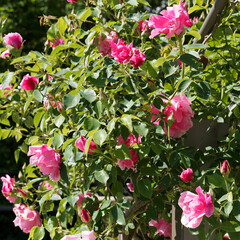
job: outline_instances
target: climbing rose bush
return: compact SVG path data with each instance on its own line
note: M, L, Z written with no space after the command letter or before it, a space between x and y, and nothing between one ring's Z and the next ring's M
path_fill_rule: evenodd
M12 152L18 165L28 159L22 166L18 174L2 176L2 194L9 202L14 203L13 210L16 216L13 224L29 235L29 240L50 239L56 240L135 239L174 239L182 236L179 231L183 226L200 239L223 239L225 235L231 239L240 239L239 198L239 101L240 92L239 85L239 30L236 23L240 21L239 8L235 0L221 13L213 31L206 36L200 36L200 29L211 8L211 2L195 1L175 1L158 15L152 14L156 11L150 6L152 1L139 0L133 1L104 0L100 1L63 1L66 5L66 16L55 17L42 15L40 23L48 27L42 51L25 51L29 41L22 41L21 32L7 33L4 27L4 21L0 21L1 39L0 60L8 69L1 69L0 80L0 139L15 138L17 147Z

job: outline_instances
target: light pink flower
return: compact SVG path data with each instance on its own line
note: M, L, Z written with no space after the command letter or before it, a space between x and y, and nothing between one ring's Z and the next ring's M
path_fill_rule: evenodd
M226 233L223 237L223 239L230 239L230 237L228 233Z
M79 1L77 0L66 0L71 3L75 3Z
M65 235L64 237L59 240L81 240L81 238L75 235Z
M130 180L130 183L126 183L127 186L130 192L134 192L134 186L132 180Z
M126 140L125 142L123 138L121 135L120 135L117 140L118 141L117 144L118 145L124 144L129 147L129 146L133 146L134 144L138 142L139 143L141 143L141 137L143 136L139 135L138 136L138 141L136 138L133 133L131 133Z
M81 137L77 139L75 144L77 148L78 148L82 151L85 152L85 147L87 139L85 139L82 135ZM98 149L97 148L96 144L92 141L91 141L89 146L88 153L91 154L95 151L94 150Z
M61 39L56 39L55 38L54 43L50 42L51 47L54 48L58 46L60 44L64 44L65 42L63 38L59 38Z
M5 51L1 53L0 58L5 59L6 59L6 56L11 54L9 50L5 50Z
M128 45L126 44L125 44L123 39L119 39L117 43L111 42L110 47L111 45L112 51L112 55L117 62L121 63L125 63L129 62L132 56L133 52L132 53L132 48L133 44L132 43Z
M82 240L95 240L95 237L93 229L92 231L83 231L82 234Z
M227 160L224 160L220 168L220 171L222 175L229 175L229 174L231 170L229 163Z
M146 59L146 57L144 53L139 52L139 49L135 48L131 49L133 50L133 54L131 60L130 59L130 64L136 68L142 65L143 63Z
M98 45L97 47L99 52L101 52L103 57L107 55L111 58L113 57L112 54L111 42L116 43L118 42L118 36L116 32L112 31L113 32L110 32L106 38L102 41L102 37L101 33L98 37Z
M208 193L203 194L203 191L200 186L196 188L196 191L198 195L191 193L193 192L186 191L182 193L179 199L178 204L182 209L183 211L183 215L181 219L181 222L185 227L190 228L197 228L200 224L204 215L208 216L209 217L213 214L214 210L214 208L210 194Z
M155 15L151 15L149 21L149 27L153 27L155 29L151 31L151 35L150 38L152 38L156 36L161 33L167 34L166 36L167 38L171 38L173 34L179 35L184 29L184 26L189 27L191 27L192 23L190 19L188 14L183 5L184 5L182 1L180 1L179 5L174 4L173 7L167 7L167 10L164 10L159 13L163 16Z
M53 181L59 181L60 177L60 170L61 158L60 154L56 153L55 150L45 144L41 145L43 146L31 146L30 145L29 150L27 155L30 156L30 164L34 164L40 167L40 170L44 175L49 174L49 178Z
M155 234L159 234L159 236L163 235L165 237L170 237L171 239L172 225L168 223L165 219L164 220L163 218L158 221L152 220L149 222L149 226L153 226L157 228L157 230Z
M32 76L31 76L28 74L24 76L20 84L21 88L25 90L34 90L36 87L38 83L38 79L36 77Z
M79 201L78 199L77 204L78 208L81 207L82 203L82 202L84 199L85 198L91 197L93 195L89 192L88 191L85 195L81 194L77 195L79 196Z
M17 49L20 49L21 48L23 39L22 38L20 34L15 32L16 33L9 33L6 35L5 35L3 40L4 42L7 46L11 46Z
M178 176L180 177L182 181L187 182L188 182L192 181L193 177L193 172L191 168L189 168L185 170L181 173L182 174Z
M139 29L141 32L148 31L149 31L148 21L146 20L141 20L139 23Z
M6 88L2 89L2 84L0 84L0 90L3 90L3 92L2 96L6 97L10 96L10 94L13 88L14 87L9 84Z
M42 187L46 189L47 190L49 190L53 188L53 186L46 181L42 182L39 184L39 187Z
M23 204L16 204L13 209L14 214L15 212L16 217L14 221L13 220L15 227L19 226L21 230L25 233L29 233L31 231L32 227L36 226L40 227L42 224L40 216L38 212L34 210L32 210L28 207Z
M15 197L11 196L13 191L15 188L15 180L14 178L10 178L10 176L6 174L5 177L1 177L1 179L3 183L2 192L3 196L5 196L8 201L12 203L14 203L17 198L18 197Z
M61 112L62 112L64 105L63 103L55 99L54 98L50 93L47 93L46 97L43 98L43 103L45 108L48 109L52 106L55 110L56 107L58 111Z
M126 168L129 169L132 168L134 171L134 167L138 160L138 155L135 151L134 149L130 149L131 161L130 159L126 159L122 160L123 159L118 159L118 164L122 171L123 170Z

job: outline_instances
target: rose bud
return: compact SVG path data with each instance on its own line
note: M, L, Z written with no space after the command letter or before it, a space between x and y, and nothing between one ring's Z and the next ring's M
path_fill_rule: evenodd
M229 175L230 171L231 171L229 163L226 159L225 162L224 160L220 168L220 171L222 175Z
M179 177L180 177L182 181L186 182L190 182L193 178L193 172L191 168L187 168L189 169L183 171Z

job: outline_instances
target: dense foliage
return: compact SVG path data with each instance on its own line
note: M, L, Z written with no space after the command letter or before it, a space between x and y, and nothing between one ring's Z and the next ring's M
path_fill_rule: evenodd
M120 233L126 239L170 239L172 234L171 218L175 207L182 212L182 224L200 239L222 239L227 232L232 240L240 238L239 159L239 85L240 56L239 1L231 2L222 16L216 31L200 44L193 43L194 38L200 39L199 29L210 8L210 3L199 0L174 3L159 15L153 15L143 11L150 4L144 0L122 1L118 0L88 1L67 0L72 8L67 16L52 18L44 16L40 21L48 27L44 52L33 50L22 54L27 43L18 29L2 36L1 60L9 64L9 70L0 74L1 83L0 140L14 137L19 147L13 151L17 163L23 153L29 160L22 168L17 181L7 175L2 177L3 185L2 193L14 206L15 219L14 224L30 235L29 239L41 239L45 236L55 239L116 239ZM226 132L217 134L218 126L226 126ZM215 143L209 143L212 133ZM205 232L205 222L210 230Z

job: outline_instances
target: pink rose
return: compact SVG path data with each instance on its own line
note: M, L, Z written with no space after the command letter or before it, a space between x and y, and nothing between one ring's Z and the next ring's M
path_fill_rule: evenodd
M134 149L130 149L131 161L130 159L126 159L122 160L123 159L118 159L118 164L122 171L123 170L126 168L129 169L132 168L134 171L134 167L138 160L138 155L135 151Z
M134 186L132 180L130 180L130 183L126 183L127 186L130 192L134 192Z
M228 233L226 233L223 237L223 239L230 239L230 237Z
M39 187L42 187L46 189L47 190L49 190L53 188L53 186L46 181L42 182L39 184Z
M24 76L20 84L21 88L25 90L34 90L36 87L38 83L38 79L36 77L32 76L31 76L28 74Z
M139 52L139 49L135 48L131 49L133 50L133 54L131 60L130 59L130 64L136 68L142 65L143 63L146 59L146 57L144 53Z
M7 46L11 46L17 49L20 49L21 48L23 39L22 38L20 34L18 33L7 33L9 34L5 35L3 40L4 42Z
M107 55L111 58L113 57L112 54L112 50L111 45L112 41L113 43L117 43L118 41L118 36L116 32L112 31L113 32L110 32L106 38L102 41L102 35L100 34L98 38L98 45L97 47L99 52L101 52L103 57Z
M64 237L59 240L81 240L80 237L79 237L75 235L65 235Z
M191 193L193 192L186 191L182 193L179 199L178 204L183 211L183 215L181 219L181 222L185 227L190 228L197 228L200 224L204 215L208 217L210 217L214 211L214 208L210 194L208 193L203 194L203 192L200 186L196 188L196 193L197 191L198 195Z
M140 32L149 31L148 21L146 20L141 20L139 23L139 27L138 25Z
M0 58L5 59L6 59L6 56L11 54L9 50L5 50L7 51L2 52L0 56Z
M188 182L192 181L193 177L193 172L191 168L187 168L189 169L183 171L179 177L180 177L182 181L187 182Z
M75 3L79 1L77 0L66 0L71 3Z
M79 201L78 199L77 204L78 208L81 207L82 203L82 202L84 199L85 198L91 197L93 195L89 192L87 192L86 195L81 194L77 195L79 196Z
M19 226L21 230L25 233L29 233L31 231L32 227L36 226L40 227L42 225L40 216L38 212L34 210L32 210L28 207L23 204L16 204L13 209L14 214L15 212L16 217L14 221L13 220L15 227Z
M157 228L157 230L155 234L159 234L159 236L163 235L165 237L169 237L171 238L172 229L172 225L168 223L165 219L164 220L163 218L158 221L152 220L149 222L149 226L153 226Z
M131 58L133 53L132 52L132 48L133 44L132 43L128 45L124 43L124 41L123 39L119 39L117 44L113 42L112 41L110 45L112 49L112 55L117 62L121 63L125 63L129 62Z
M54 43L50 42L51 47L54 48L60 44L63 44L63 46L65 42L63 38L59 38L61 39L56 39L55 38Z
M90 213L89 213L84 209L82 209L81 212L81 218L82 222L87 223L90 221L91 217Z
M10 96L11 90L14 88L9 84L6 88L2 89L2 84L0 84L0 90L3 90L3 94L2 95L3 97L7 97Z
M6 174L5 176L7 177L1 177L1 179L3 183L2 192L3 196L5 196L8 201L12 203L14 203L17 198L18 197L15 197L11 196L13 191L15 188L15 180L14 178L10 178L10 176Z
M83 231L82 234L82 240L95 240L95 237L93 229L92 231Z
M138 142L139 143L141 143L141 137L143 136L139 135L138 136L138 141L136 138L133 133L131 133L126 140L127 141L124 141L123 137L120 135L117 140L118 141L117 145L125 144L125 145L129 147L129 146L133 146L134 144Z
M222 175L229 175L229 174L231 170L229 163L227 160L224 160L223 163L220 168L220 171Z
M41 145L43 146L31 146L30 145L29 150L27 155L30 156L30 164L34 164L40 167L40 170L44 175L49 174L49 178L53 181L59 181L60 177L60 170L61 158L60 154L56 153L55 150L45 144Z
M56 107L58 111L61 112L62 112L64 105L63 103L57 100L55 100L53 96L49 93L47 93L46 97L43 98L43 103L45 108L48 109L52 106L55 110Z
M81 137L77 139L75 144L77 148L78 148L82 151L85 152L85 146L87 139L85 139L82 135ZM92 152L97 149L97 148L96 144L92 141L91 141L89 146L88 153L90 154L94 153Z
M151 31L151 35L150 38L152 38L156 36L161 33L167 34L166 36L167 38L171 38L173 34L179 35L184 29L184 26L189 27L191 27L192 23L187 12L184 7L182 1L180 1L179 5L174 4L173 7L167 7L167 10L164 10L159 13L163 16L155 15L151 15L149 21L149 27L153 27L155 29Z

